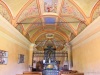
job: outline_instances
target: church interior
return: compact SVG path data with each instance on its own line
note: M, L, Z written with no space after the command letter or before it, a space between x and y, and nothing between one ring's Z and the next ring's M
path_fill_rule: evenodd
M100 75L100 16L100 0L0 0L0 75Z

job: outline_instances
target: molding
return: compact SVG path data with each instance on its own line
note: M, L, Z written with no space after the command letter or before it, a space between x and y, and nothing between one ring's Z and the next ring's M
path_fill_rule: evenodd
M16 44L21 46L26 49L30 49L29 48L16 40L4 33L0 31L0 36L7 39L12 42Z
M88 42L89 40L93 40L95 38L100 35L100 31L99 33L100 29L100 17L99 17L88 26L78 35L69 43L71 43L73 48L76 48L80 46L84 43Z
M34 50L36 46L36 44L35 43L31 43L30 46L29 50L31 51L35 51Z
M24 45L24 46L27 46L27 47L30 46L31 42L26 39L24 36L12 25L7 20L0 15L0 27L4 28L5 31L9 32L12 35L17 38L17 39L21 41L17 41L16 39L13 38L14 38L8 35L6 35L6 34L2 33L4 35L11 39L12 38L13 40L16 40L14 41L15 44L15 41L17 41L16 44L18 44L19 45L19 43ZM18 43L18 42L20 42ZM24 42L22 43L22 42ZM9 36L9 37L8 37ZM24 44L23 44L24 43Z
M92 36L88 38L84 41L81 42L81 43L74 46L73 45L73 49L74 49L81 46L82 45L83 45L94 39L98 37L100 37L100 32L95 33L93 36Z

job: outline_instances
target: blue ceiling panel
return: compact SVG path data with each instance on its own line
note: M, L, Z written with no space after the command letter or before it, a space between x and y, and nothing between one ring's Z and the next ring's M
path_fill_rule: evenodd
M44 17L45 23L46 24L55 24L56 19L51 17L46 17L45 19Z

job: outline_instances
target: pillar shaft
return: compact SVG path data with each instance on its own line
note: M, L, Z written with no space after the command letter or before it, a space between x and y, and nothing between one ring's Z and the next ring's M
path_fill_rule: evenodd
M70 71L73 66L72 53L72 47L70 43L67 43L66 45L68 49L68 63L69 69Z

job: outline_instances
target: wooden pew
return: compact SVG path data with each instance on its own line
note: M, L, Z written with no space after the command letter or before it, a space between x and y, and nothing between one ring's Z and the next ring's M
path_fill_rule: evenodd
M35 73L36 74L32 73L34 74L15 74L18 75L39 75L41 74Z
M60 70L59 75L84 75L84 73L79 73L78 71L74 70L69 70L67 71L61 71Z
M84 75L84 73L69 73L67 74L59 74L62 75Z
M42 75L42 72L34 72L24 71L23 73L24 75L27 74L31 74L38 75Z
M15 74L18 75L38 75L36 74Z

